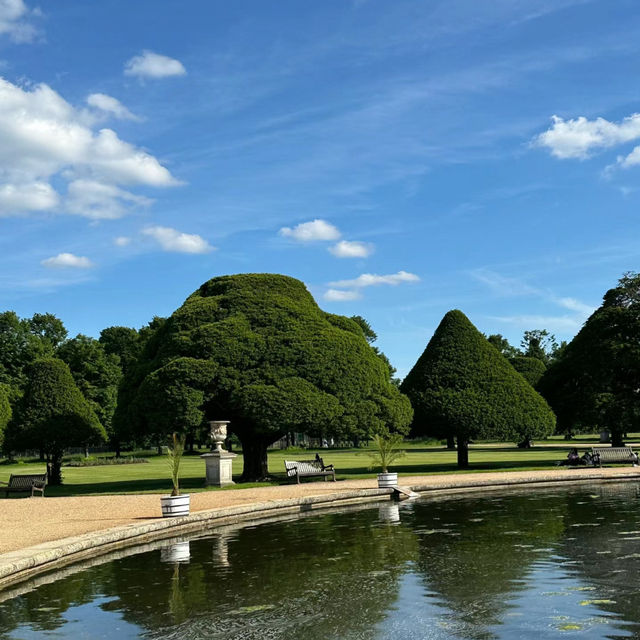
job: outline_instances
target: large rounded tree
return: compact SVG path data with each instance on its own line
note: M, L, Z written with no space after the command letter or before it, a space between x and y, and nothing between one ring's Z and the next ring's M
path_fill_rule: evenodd
M40 449L46 454L49 483L54 485L61 484L61 467L64 450L73 446L84 446L104 441L106 437L105 431L89 404L76 385L68 366L61 359L49 358L35 361L27 370L27 383L23 395L18 402L12 419L6 432L7 446L12 450Z
M149 339L142 355L121 388L116 424L131 426L136 436L160 438L174 430L185 431L199 429L205 420L228 419L242 444L244 462L243 481L267 477L267 447L288 432L297 431L346 439L364 439L387 430L406 431L413 415L409 401L392 384L388 367L367 342L359 324L348 318L322 312L302 282L286 276L267 274L242 274L218 277L203 284Z
M550 366L539 384L539 388L557 414L560 430L571 433L587 429L600 428L611 432L613 446L623 446L623 434L640 428L640 274L630 273L620 279L618 286L605 293L602 305L591 315L577 335L567 346L560 359Z
M455 434L458 451L458 467L468 467L468 444L470 439L494 439L517 442L551 434L555 425L555 417L545 401L475 327L461 311L453 310L445 315L425 350L401 385L401 389L411 400L414 410L413 432L417 435L429 435L442 438Z

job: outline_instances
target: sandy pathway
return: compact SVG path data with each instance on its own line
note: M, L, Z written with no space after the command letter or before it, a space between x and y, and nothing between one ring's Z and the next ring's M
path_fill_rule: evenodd
M138 495L95 496L11 499L0 499L0 554L59 539L132 523L141 523L161 517L158 494ZM350 490L376 487L375 479L331 482L315 481L297 485L270 486L258 488L194 493L191 497L191 512L288 498L323 495ZM401 477L400 484L404 486L428 486L442 489L471 486L488 482L518 483L524 481L557 480L637 474L640 481L640 468L627 467L604 469L554 469L547 471L482 473Z

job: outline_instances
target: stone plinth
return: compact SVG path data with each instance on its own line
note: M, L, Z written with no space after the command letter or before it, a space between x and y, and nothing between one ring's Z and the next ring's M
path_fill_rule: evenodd
M206 477L205 486L214 486L221 487L234 484L232 477L232 462L237 455L223 450L217 450L210 453L199 456L205 460L206 470Z

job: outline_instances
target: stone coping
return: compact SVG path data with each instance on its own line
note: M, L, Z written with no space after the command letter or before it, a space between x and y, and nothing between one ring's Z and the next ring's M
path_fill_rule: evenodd
M243 522L270 519L324 509L392 499L394 489L361 488L314 496L307 496L258 502L236 506L202 510L183 517L151 520L119 526L43 543L0 555L0 590L42 573L129 546L137 546L157 540L205 531L213 533L216 528ZM491 478L474 478L474 474L438 476L438 483L434 482L435 475L412 479L405 488L424 495L443 495L490 490L518 489L527 486L559 486L567 484L640 481L640 472L636 469L589 469L585 475L579 467L575 472L558 476L552 472L524 472L517 477L500 473L490 474Z

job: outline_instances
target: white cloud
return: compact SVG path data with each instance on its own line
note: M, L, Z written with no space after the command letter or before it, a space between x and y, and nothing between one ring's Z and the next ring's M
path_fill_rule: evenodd
M566 120L557 116L552 117L552 126L546 131L535 138L532 144L548 149L553 156L562 159L576 158L585 159L589 157L594 150L608 148L640 138L640 113L634 113L618 123L612 122L600 117L592 121L582 116L574 119ZM640 150L639 153L637 162L640 162Z
M165 251L199 254L208 253L216 249L199 235L180 232L172 228L160 226L153 226L143 229L142 233L156 240Z
M80 215L94 219L116 219L125 215L131 206L146 207L153 203L150 199L142 196L138 196L118 187L93 180L78 179L71 182L68 187L67 198L65 202L65 209L68 213Z
M300 242L331 241L339 239L341 235L339 230L333 225L321 219L315 219L315 220L299 224L293 228L287 227L280 228L279 234L285 237L288 237Z
M329 286L340 288L360 288L381 285L390 285L395 286L405 282L417 282L421 279L416 275L402 270L394 274L384 275L369 274L367 273L361 275L356 279L331 282Z
M373 245L368 243L353 241L348 241L344 240L329 248L329 250L334 256L341 258L367 258L373 251Z
M362 298L361 292L354 290L342 290L330 288L324 294L324 299L328 301L339 302L343 302L357 300Z
M66 268L87 269L93 267L94 265L89 258L81 256L77 256L71 253L61 253L57 255L41 261L41 264L48 268Z
M88 121L86 110L76 109L54 90L44 84L22 88L0 77L0 211L0 215L18 212L57 210L60 198L54 185L67 183L70 194L70 212L91 217L117 217L125 212L124 203L141 204L139 197L120 189L120 185L139 185L155 187L164 187L180 184L154 156L120 139L114 130L105 128L95 132ZM112 204L103 206L90 199L86 209L82 208L78 192L86 194L90 183L103 185L101 197L104 205L111 192Z
M124 75L153 78L162 78L174 76L181 76L186 74L186 69L180 61L145 49L141 55L135 56L125 63Z
M59 196L49 183L38 181L19 184L0 184L0 217L5 216L17 215L21 213L32 211L46 211L55 208L59 202Z
M130 244L132 239L129 237L123 236L119 236L114 239L114 244L117 246L122 247L126 246Z
M581 317L565 315L559 316L530 315L526 315L507 316L491 317L492 320L516 326L521 329L527 330L533 328L544 328L550 331L565 332L575 332L580 329L584 321Z
M141 119L134 114L118 100L115 98L106 94L100 93L89 94L87 98L87 104L88 104L96 109L119 119L139 121Z
M496 295L509 297L513 296L542 295L543 293L538 289L527 284L516 278L507 277L488 269L476 269L470 272L471 277L488 286Z
M584 319L585 319L593 313L595 309L593 306L585 304L573 298L568 297L562 298L554 299L556 303L560 306L577 313Z
M16 42L23 43L33 41L37 34L37 30L28 20L31 16L39 14L38 12L29 10L23 0L0 0L0 35L6 34Z

